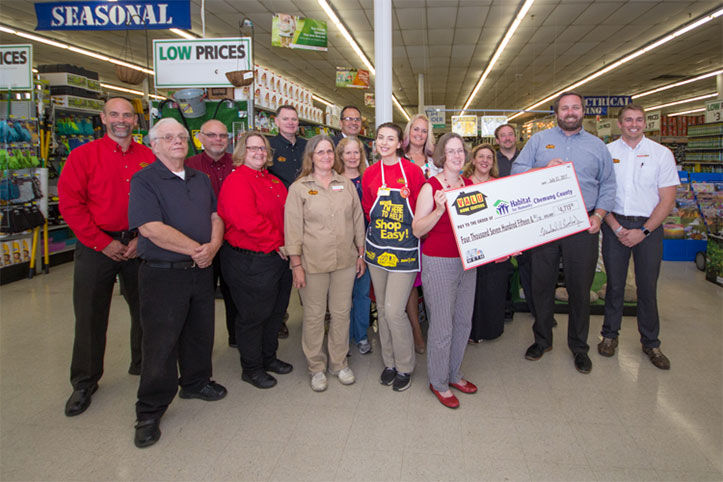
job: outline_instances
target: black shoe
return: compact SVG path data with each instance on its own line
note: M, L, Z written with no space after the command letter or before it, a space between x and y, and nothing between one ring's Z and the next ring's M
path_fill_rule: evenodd
M244 372L242 374L241 379L246 382L251 384L258 388L263 389L267 389L272 387L277 384L277 380L272 376L263 371L259 371L251 374Z
M227 393L226 388L219 384L213 381L209 381L199 392L191 392L181 388L179 395L180 398L187 399L201 399L207 401L216 401L225 397Z
M542 357L545 352L549 352L552 348L551 346L547 347L543 347L543 346L537 343L533 343L527 350L525 354L525 359L534 361L538 360Z
M265 371L280 374L287 374L293 371L293 366L290 364L285 362L278 359L274 359L273 361L265 365Z
M159 426L160 422L159 418L152 419L136 422L134 442L137 448L143 448L148 447L154 444L160 439L161 433Z
M89 406L91 402L92 394L94 394L98 388L98 384L95 384L91 387L74 390L66 403L65 410L65 415L70 417L78 415L84 412Z
M558 324L557 320L553 318L552 326L554 327L558 326Z
M278 334L278 338L283 339L285 339L289 337L289 331L287 326L285 322L283 322L279 330Z
M392 385L397 373L395 368L385 367L381 375L380 380L380 384L387 386Z
M238 345L235 339L229 339L228 343L229 347L236 348L238 348Z
M506 322L510 322L513 320L514 314L514 310L510 308L511 309L505 309L504 317L504 321Z
M141 365L140 363L136 364L132 362L128 370L128 373L132 375L140 375L141 373Z
M405 390L411 386L411 374L397 372L393 382L393 390L400 392Z
M590 373L592 368L592 364L589 356L585 353L578 353L574 355L574 360L575 368L580 372L586 374Z

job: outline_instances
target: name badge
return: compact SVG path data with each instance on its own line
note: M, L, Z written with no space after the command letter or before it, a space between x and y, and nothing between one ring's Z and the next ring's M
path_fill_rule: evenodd
M341 191L345 188L344 187L343 185L334 185L332 186L331 187L332 191Z
M390 189L386 188L379 188L377 192L378 196L389 196L390 194Z

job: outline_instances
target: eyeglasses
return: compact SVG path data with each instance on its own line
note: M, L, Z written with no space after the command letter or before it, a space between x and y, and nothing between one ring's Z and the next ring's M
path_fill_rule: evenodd
M248 151L255 152L264 152L266 151L266 147L264 146L246 146L246 150Z
M227 138L229 134L224 134L214 133L210 132L208 133L201 131L200 132L200 133L212 140L219 139Z
M176 139L182 142L187 142L189 138L189 136L185 134L181 134L175 135L168 134L161 137L159 138L161 139L168 143L172 142Z
M358 117L344 117L340 120L351 122L360 122L362 118Z
M464 149L455 149L457 150L451 149L445 149L445 151L444 151L447 156L458 155L464 155L465 153Z

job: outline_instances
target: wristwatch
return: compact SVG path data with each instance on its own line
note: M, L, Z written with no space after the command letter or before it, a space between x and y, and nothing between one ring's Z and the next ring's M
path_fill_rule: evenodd
M650 235L651 231L645 227L644 226L640 228L642 232L643 232L646 237Z

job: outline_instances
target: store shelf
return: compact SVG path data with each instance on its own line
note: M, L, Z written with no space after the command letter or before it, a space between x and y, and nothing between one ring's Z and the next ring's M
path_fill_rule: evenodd
M52 231L55 230L68 228L68 225L66 224L62 224L60 225L56 225L48 226L48 231Z
M688 138L684 136L662 136L659 141L660 143L665 144L684 144L688 142Z

